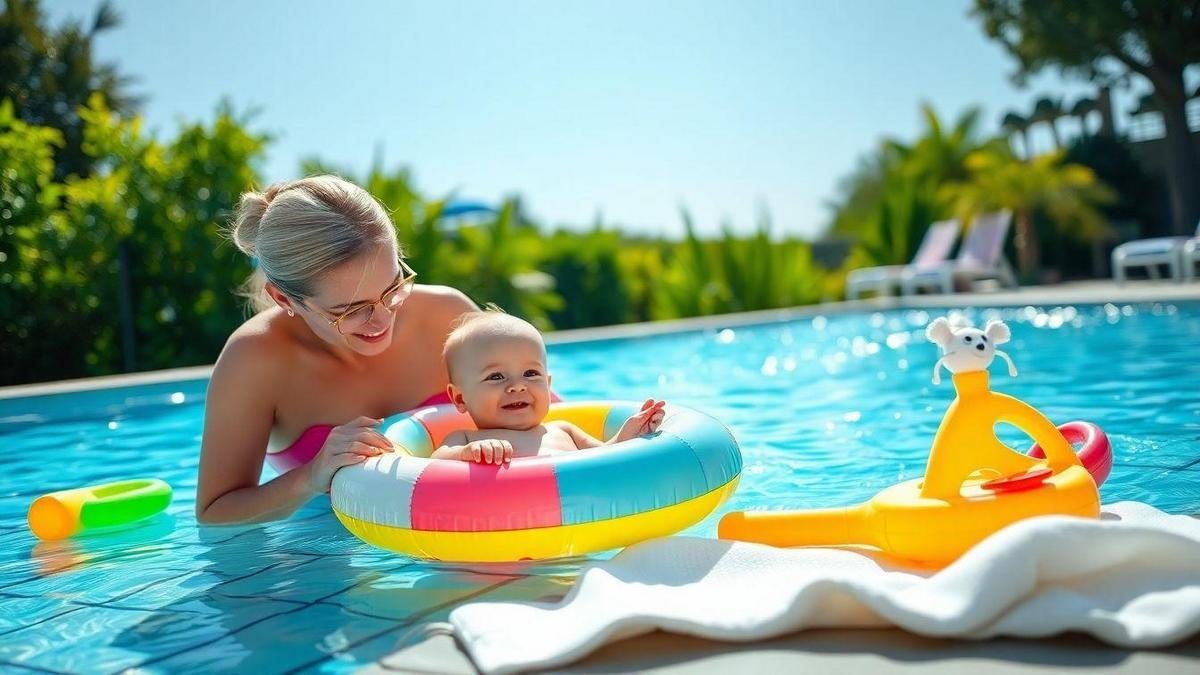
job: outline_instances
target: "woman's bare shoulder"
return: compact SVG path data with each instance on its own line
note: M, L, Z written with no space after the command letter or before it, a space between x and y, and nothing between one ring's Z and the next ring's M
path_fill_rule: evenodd
M451 286L418 284L414 286L413 292L410 301L429 308L442 308L450 310L457 310L459 313L478 309L477 305L473 302L461 291Z
M280 320L282 313L277 310L266 310L248 319L231 334L217 360L213 375L239 372L256 377L274 372L289 360L295 342Z
M427 320L430 326L447 331L450 324L464 313L479 310L478 306L459 290L452 287L439 285L416 285L409 302L413 303L412 309L416 310L415 313Z

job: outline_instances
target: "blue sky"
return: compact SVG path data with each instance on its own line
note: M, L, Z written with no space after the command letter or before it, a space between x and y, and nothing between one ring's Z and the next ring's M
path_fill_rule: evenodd
M97 54L137 80L132 90L144 96L147 124L162 134L173 134L180 120L211 119L217 102L227 97L238 110L258 109L254 125L276 136L261 172L268 181L296 177L301 158L315 156L362 174L380 149L388 166L410 166L421 191L493 201L520 192L528 213L543 224L584 226L602 212L605 221L643 232L679 234L679 205L688 206L702 231L715 232L724 218L742 230L752 228L759 205L768 207L778 233L814 237L829 221L828 203L841 179L885 136L911 139L921 130L920 102L931 102L945 120L974 105L983 107L983 130L993 132L1003 111L1029 108L1040 93L1065 94L1069 103L1092 87L1048 73L1020 90L1008 80L1014 64L968 15L970 0L827 2L390 2L169 2L117 0L124 24L98 40ZM92 16L98 1L47 0L44 6L52 21ZM1050 148L1049 133L1035 134L1036 145Z

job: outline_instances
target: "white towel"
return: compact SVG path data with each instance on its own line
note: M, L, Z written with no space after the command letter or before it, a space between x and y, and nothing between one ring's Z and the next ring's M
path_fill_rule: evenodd
M1075 630L1122 647L1160 647L1180 641L1200 630L1200 519L1166 514L1140 502L1121 502L1106 507L1100 521L1051 515L1019 522L986 539L953 564L939 571L909 567L880 555L847 549L779 549L761 545L688 537L662 538L632 546L613 559L587 566L568 595L557 603L473 603L456 608L449 621L477 667L490 674L568 664L606 643L659 629L717 640L754 641L808 628L896 626L922 635L976 639L998 636L1042 637Z

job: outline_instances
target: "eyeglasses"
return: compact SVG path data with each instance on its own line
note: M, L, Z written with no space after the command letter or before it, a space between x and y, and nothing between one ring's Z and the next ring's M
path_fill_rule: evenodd
M333 314L320 308L315 308L326 317L330 325L334 327L343 335L354 333L370 323L373 318L376 306L382 306L386 311L394 313L411 294L417 274L401 258L399 262L401 270L395 283L383 292L378 300L360 304L348 308L334 318L330 318Z

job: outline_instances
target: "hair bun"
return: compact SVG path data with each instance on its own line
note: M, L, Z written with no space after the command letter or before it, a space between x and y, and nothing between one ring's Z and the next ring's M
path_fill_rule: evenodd
M267 195L255 192L247 192L242 195L234 217L231 233L234 242L241 251L250 256L256 256L257 240L263 216L270 202L268 195L274 196L269 189Z

